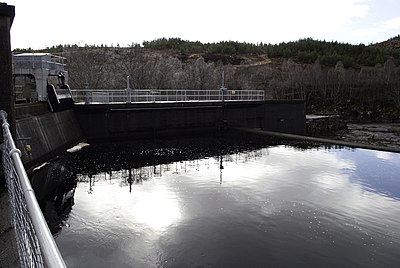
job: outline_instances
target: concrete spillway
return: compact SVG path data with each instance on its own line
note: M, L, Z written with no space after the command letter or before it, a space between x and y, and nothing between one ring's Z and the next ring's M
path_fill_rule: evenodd
M73 109L55 113L46 113L35 115L31 113L37 110L36 106L32 104L32 111L24 107L24 115L18 112L21 118L16 121L17 131L16 138L17 146L22 150L25 163L32 163L45 159L47 154L53 154L61 149L65 149L77 141L85 139L92 140L96 139L133 138L151 138L165 136L217 131L227 127L235 127L256 128L273 131L296 134L305 134L305 106L304 101L271 101L235 102L193 102L159 103L108 104L86 105L75 105ZM32 150L28 153L25 149L28 144Z
M297 134L305 134L305 101L283 101L269 100L271 101L233 102L193 102L159 103L115 104L81 105L75 105L76 116L84 134L89 139L150 137L194 131L216 131L222 127L229 126L266 129L265 130Z

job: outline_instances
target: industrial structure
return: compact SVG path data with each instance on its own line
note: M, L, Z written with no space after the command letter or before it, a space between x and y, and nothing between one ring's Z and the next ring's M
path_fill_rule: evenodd
M15 99L16 103L27 102L27 103L38 102L48 102L51 111L58 111L66 108L70 108L72 101L71 93L68 84L68 73L65 69L65 58L48 53L23 53L19 54L13 55L12 67L13 73L13 82L15 93Z

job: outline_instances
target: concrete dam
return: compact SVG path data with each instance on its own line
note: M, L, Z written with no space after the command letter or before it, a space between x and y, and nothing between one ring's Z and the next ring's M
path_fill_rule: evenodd
M191 135L200 133L221 131L230 127L256 128L271 131L298 134L305 134L305 101L297 100L288 101L269 100L265 101L244 102L192 102L158 103L101 104L79 105L75 104L69 109L54 113L46 112L46 104L39 105L16 105L16 142L18 147L22 149L24 162L30 165L45 159L48 155L53 155L81 140L91 141L96 140L148 138L160 138L164 136ZM29 155L24 149L28 144L31 148Z

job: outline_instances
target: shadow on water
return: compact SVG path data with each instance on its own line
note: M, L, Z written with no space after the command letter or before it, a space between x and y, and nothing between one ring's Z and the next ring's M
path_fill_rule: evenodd
M69 157L67 157L54 159L51 163L47 164L43 167L35 171L30 174L32 187L33 187L37 199L48 224L50 231L54 234L61 230L62 222L67 219L68 215L74 204L74 195L77 184L77 175L69 165Z

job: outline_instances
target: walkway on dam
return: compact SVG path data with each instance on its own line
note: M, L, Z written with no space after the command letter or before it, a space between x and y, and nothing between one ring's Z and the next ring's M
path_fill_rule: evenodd
M195 90L173 89L130 89L130 88L118 90L100 89L74 89L70 91L75 104L101 104L108 103L112 104L125 103L160 103L183 102L187 103L196 102L223 102L252 101L261 101L265 100L265 95L264 90L228 90L223 87L219 90ZM65 92L60 92L56 90L58 96L65 96Z

